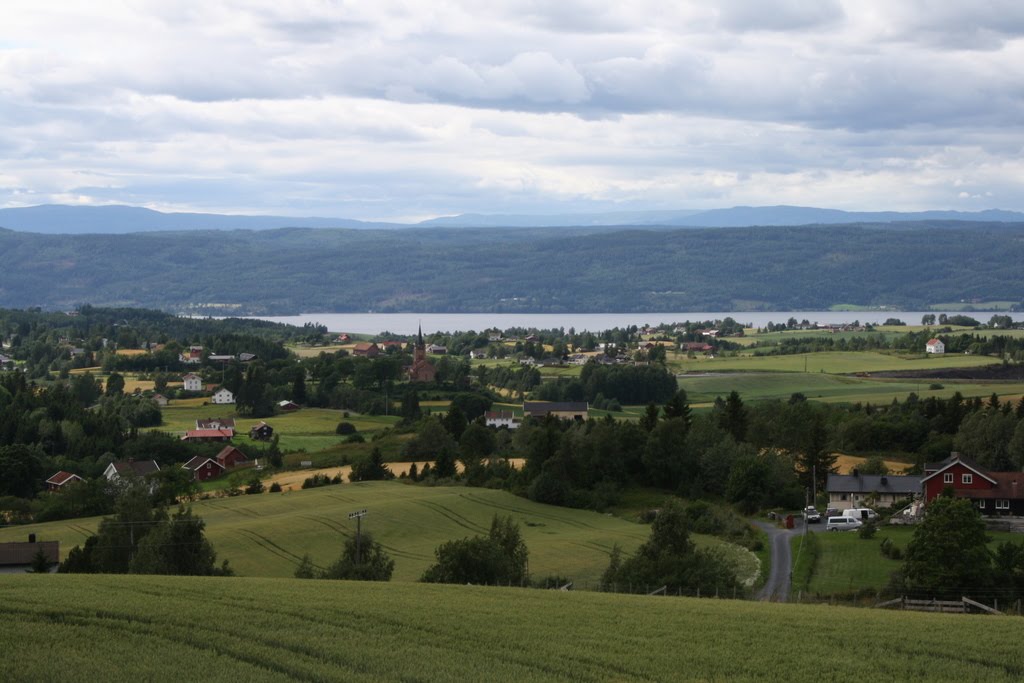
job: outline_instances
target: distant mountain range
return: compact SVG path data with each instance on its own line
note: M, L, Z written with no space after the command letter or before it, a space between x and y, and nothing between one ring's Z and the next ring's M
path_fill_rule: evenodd
M167 213L131 206L90 206L43 205L31 207L0 209L0 226L14 231L47 234L122 234L140 232L202 230L266 230L284 228L348 228L363 229L540 227L671 227L714 228L766 226L828 225L862 223L885 223L929 221L1024 222L1024 212L989 210L977 212L943 211L901 212L857 212L797 206L737 207L710 210L642 211L540 215L498 215L466 214L432 219L413 224L370 222L341 218L230 215L198 213Z

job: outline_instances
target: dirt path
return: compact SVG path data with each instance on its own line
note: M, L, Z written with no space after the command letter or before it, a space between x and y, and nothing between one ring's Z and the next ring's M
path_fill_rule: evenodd
M765 584L755 597L759 600L784 602L788 601L792 576L792 558L790 540L793 536L802 533L802 520L797 518L797 528L791 529L782 529L771 523L755 520L755 524L768 534L771 545L771 567L769 576Z

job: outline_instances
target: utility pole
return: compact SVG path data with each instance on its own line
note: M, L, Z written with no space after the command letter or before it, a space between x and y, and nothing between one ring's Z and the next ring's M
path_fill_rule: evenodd
M361 520L367 513L366 508L359 511L349 513L348 518L357 520L356 549L355 561L356 565L361 564Z

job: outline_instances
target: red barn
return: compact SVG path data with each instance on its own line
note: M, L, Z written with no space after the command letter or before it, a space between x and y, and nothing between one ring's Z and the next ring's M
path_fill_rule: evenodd
M214 478L223 474L225 468L215 460L211 458L200 456L196 456L182 466L182 468L191 471L196 481L205 481Z
M75 474L64 471L60 471L46 480L47 488L51 492L60 490L63 486L76 481L84 481L81 477Z
M957 453L952 453L950 457L938 463L925 464L925 475L922 480L926 503L941 495L947 488L951 489L955 497L969 499L981 513L988 516L997 515L1024 515L1024 472L992 472L984 469Z
M241 464L248 464L248 459L244 453L234 446L227 446L216 455L216 460L225 470L234 468Z

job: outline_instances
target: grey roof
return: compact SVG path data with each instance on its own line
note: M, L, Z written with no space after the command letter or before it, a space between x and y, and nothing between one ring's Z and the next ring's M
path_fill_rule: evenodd
M145 461L120 461L112 463L114 469L119 475L132 472L139 476L145 476L160 471L159 465L153 460Z
M523 412L535 416L544 416L552 412L587 412L589 406L587 402L538 402L526 401L523 405Z
M916 475L847 475L829 474L826 489L830 493L872 493L911 494L920 492L922 476Z

